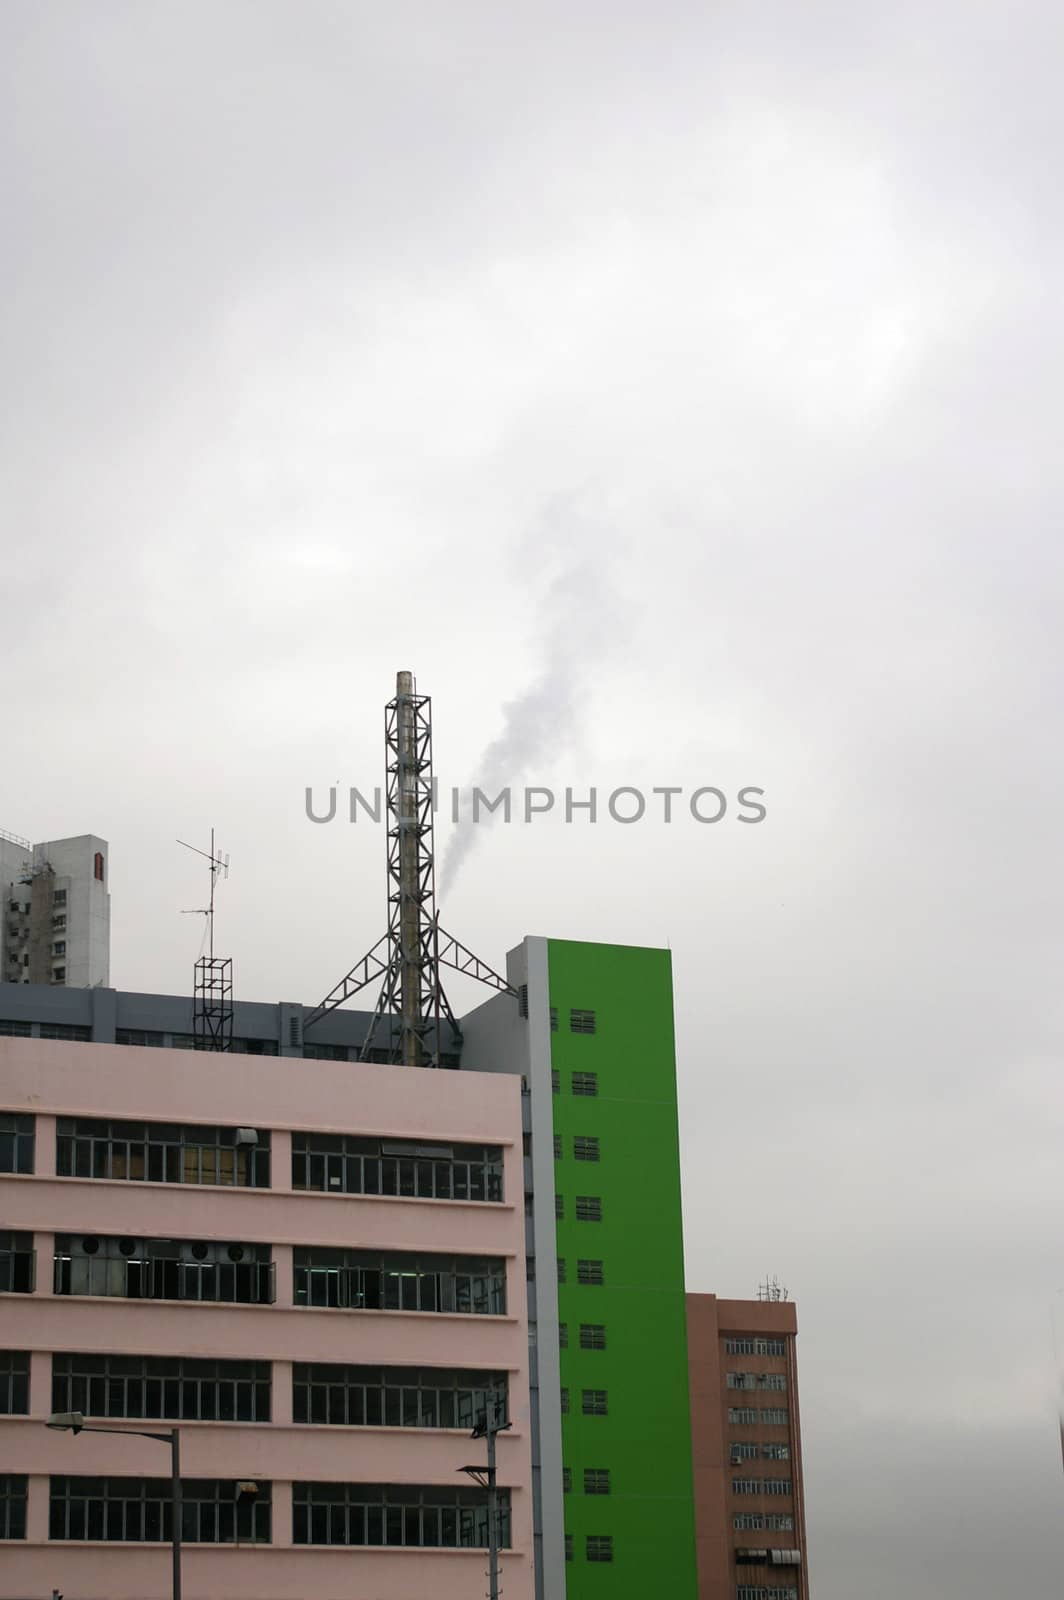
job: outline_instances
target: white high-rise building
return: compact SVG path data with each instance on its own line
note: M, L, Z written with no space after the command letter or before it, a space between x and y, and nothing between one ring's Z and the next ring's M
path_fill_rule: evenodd
M108 842L89 834L35 844L0 829L0 982L61 985L83 988L109 985L110 899L108 885Z

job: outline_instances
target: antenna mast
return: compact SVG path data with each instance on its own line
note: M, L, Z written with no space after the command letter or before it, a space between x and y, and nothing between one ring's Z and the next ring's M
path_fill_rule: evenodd
M215 846L215 829L211 828L209 854L181 840L175 841L209 861L209 905L184 914L202 914L207 918L208 955L199 957L195 965L193 1019L194 1047L199 1050L227 1051L231 1049L233 1032L232 959L215 957L214 948L215 894L218 877L228 878L230 856L217 854Z
M461 1040L457 1022L441 984L440 965L448 965L502 992L517 995L512 986L440 927L435 895L433 819L436 799L432 760L431 698L417 693L413 673L398 671L395 696L385 711L388 931L304 1021L304 1031L379 977L384 980L360 1056L364 1060L383 1051L385 1059L411 1066L440 1066L442 1020L448 1022L453 1037ZM389 1030L387 1046L373 1044L386 1025Z

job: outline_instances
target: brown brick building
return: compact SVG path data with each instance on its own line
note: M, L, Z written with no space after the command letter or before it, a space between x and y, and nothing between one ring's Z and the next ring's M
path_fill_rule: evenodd
M797 1307L789 1301L740 1301L719 1299L713 1294L687 1295L687 1307L699 1593L699 1600L809 1600L796 1359Z

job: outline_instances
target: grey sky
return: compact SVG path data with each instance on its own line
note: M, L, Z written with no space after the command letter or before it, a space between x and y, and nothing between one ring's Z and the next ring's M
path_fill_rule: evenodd
M303 786L378 782L382 705L401 666L435 696L437 764L444 783L469 783L511 704L543 681L557 686L559 730L522 782L765 787L765 824L495 827L477 842L445 908L446 925L493 962L525 932L672 945L676 964L690 1284L740 1296L777 1271L799 1299L812 1575L816 1600L987 1600L1059 1587L1062 1490L1048 1308L1063 1279L1060 573L1062 11L1051 3L632 4L93 3L8 2L0 11L3 139L3 636L6 676L0 826L39 838L93 829L113 842L114 979L123 988L184 989L199 932L178 909L202 903L194 861L172 843L216 828L234 863L219 925L244 997L317 1001L384 927L381 832L304 821Z

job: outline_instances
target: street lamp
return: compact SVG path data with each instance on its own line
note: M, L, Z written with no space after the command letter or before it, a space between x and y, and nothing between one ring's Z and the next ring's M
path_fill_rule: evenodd
M179 1431L177 1427L161 1432L127 1428L108 1428L86 1425L83 1412L51 1413L45 1426L56 1431L69 1431L76 1435L83 1431L144 1437L168 1444L171 1451L172 1568L172 1600L182 1600L181 1569L181 1543L182 1497L181 1489Z
M497 1395L488 1401L491 1417L486 1409L481 1415L471 1434L472 1439L485 1438L487 1446L487 1466L468 1465L458 1469L487 1490L489 1576L489 1600L499 1600L499 1565L496 1476L496 1434L511 1428L511 1422L499 1422L500 1401Z

